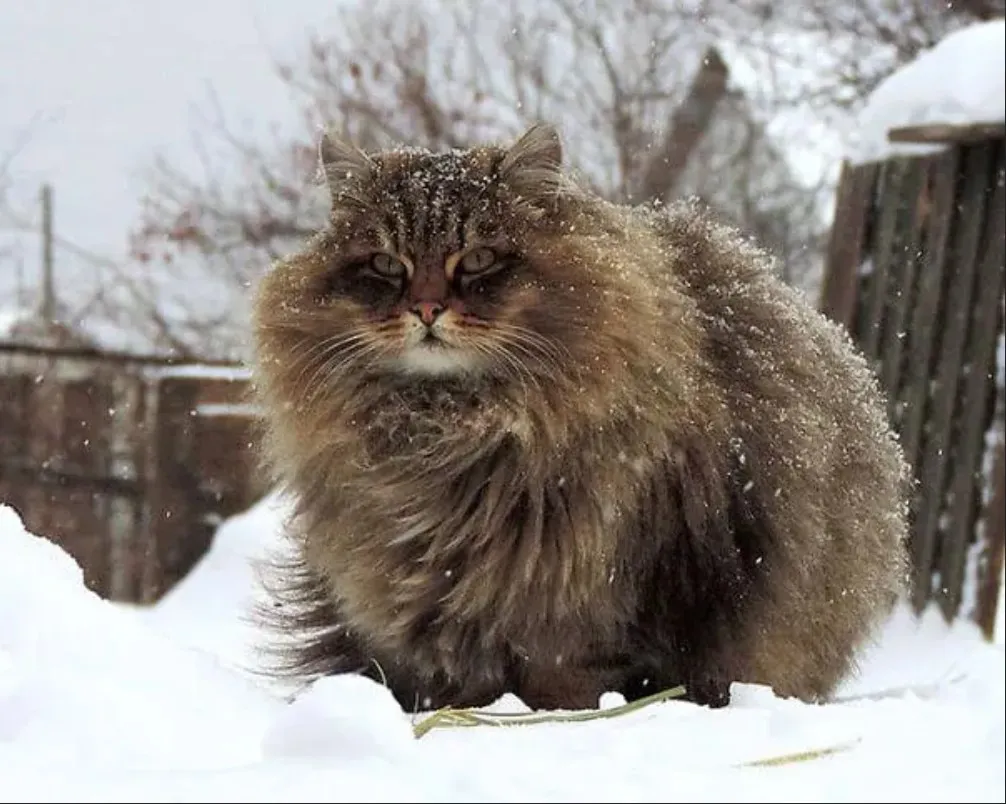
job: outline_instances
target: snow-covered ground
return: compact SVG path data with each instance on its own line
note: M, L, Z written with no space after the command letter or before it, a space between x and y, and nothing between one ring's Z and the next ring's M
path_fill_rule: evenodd
M53 543L25 532L14 510L0 506L0 801L671 801L1004 801L1006 760L1003 639L990 646L966 623L948 629L934 612L919 622L898 611L843 694L857 698L819 707L777 699L767 689L737 685L730 707L714 711L673 700L614 718L572 723L434 730L417 740L410 720L380 685L352 677L325 679L290 705L253 674L255 629L243 620L255 588L251 559L275 543L284 508L272 497L222 526L210 552L189 576L153 609L143 610L108 603L85 591L77 565ZM750 762L831 748L834 753L758 767ZM520 702L504 699L496 707L516 711Z

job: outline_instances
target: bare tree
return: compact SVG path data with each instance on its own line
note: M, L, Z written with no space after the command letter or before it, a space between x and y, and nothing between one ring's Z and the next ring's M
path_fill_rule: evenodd
M161 158L154 163L134 240L134 256L146 268L135 288L169 294L169 301L152 299L174 340L195 352L241 348L246 289L268 264L322 226L326 210L316 174L316 141L321 127L332 126L369 148L410 144L438 150L511 137L534 120L550 120L562 128L571 163L586 183L609 199L639 201L694 194L776 251L783 276L796 284L817 266L830 175L797 176L785 140L769 132L779 111L798 109L821 118L846 116L889 71L974 14L927 0L867 0L846 6L819 0L796 4L721 0L414 0L368 0L345 8L336 27L312 38L301 56L277 68L300 112L299 135L262 140L232 128L216 102L196 142L202 170L193 174ZM729 74L734 62L758 76L741 87ZM171 275L191 277L192 284L162 281L167 264Z

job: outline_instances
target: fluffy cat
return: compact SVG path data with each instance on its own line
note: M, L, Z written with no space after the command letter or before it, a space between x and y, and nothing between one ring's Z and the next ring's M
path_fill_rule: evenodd
M824 700L853 667L856 654L900 593L905 575L906 469L872 372L844 334L774 276L768 256L738 233L713 222L694 204L657 208L613 205L580 188L563 170L561 142L554 128L538 124L512 145L439 153L408 149L368 154L332 136L323 137L320 155L333 201L329 224L300 251L277 263L260 283L255 304L256 386L264 411L266 456L278 482L297 503L289 524L293 560L279 567L271 617L286 639L278 669L307 680L322 674L359 672L386 683L405 709L482 705L512 691L533 708L593 708L604 690L632 699L680 683L694 702L725 705L732 681L770 684L779 695Z

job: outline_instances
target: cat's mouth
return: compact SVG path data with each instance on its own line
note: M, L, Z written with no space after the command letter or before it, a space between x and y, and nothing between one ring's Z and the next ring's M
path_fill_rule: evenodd
M455 376L479 371L482 367L482 361L477 353L453 342L431 328L421 334L417 332L402 345L401 352L390 361L389 368L396 372L409 375L438 376Z
M394 372L409 375L436 376L454 376L479 372L485 367L484 360L477 351L466 347L463 342L459 342L449 323L438 319L432 326L424 325L410 317L407 322L399 353L388 361L387 366Z
M406 349L395 362L394 369L406 374L432 376L454 376L480 371L481 363L477 355L467 350L452 346L435 337L430 339L426 339Z

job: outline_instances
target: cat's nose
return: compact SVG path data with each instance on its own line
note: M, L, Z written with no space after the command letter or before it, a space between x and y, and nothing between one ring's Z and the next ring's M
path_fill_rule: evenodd
M444 305L438 302L428 301L420 301L414 303L410 309L410 312L417 316L425 325L431 326L444 311Z

